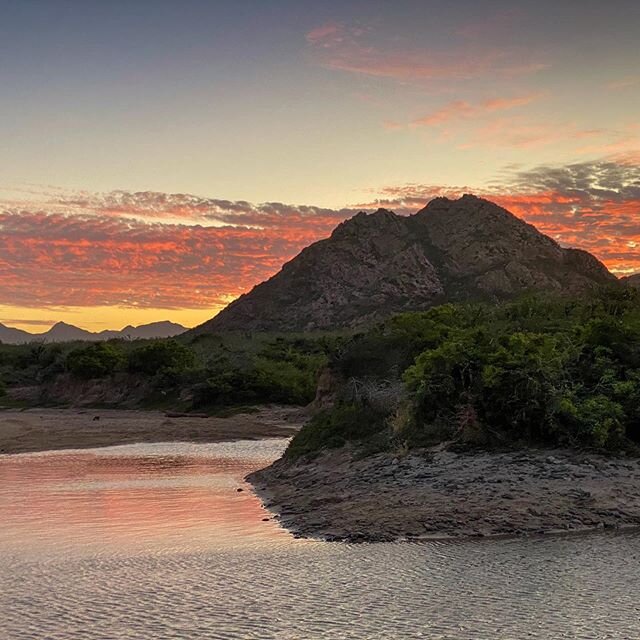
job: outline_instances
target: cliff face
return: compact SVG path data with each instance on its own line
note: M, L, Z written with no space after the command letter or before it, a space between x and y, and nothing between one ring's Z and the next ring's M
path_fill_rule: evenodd
M422 310L447 301L505 299L527 290L538 290L577 293L599 285L618 282L592 254L574 249L563 249L556 242L502 208L486 200L467 195L457 200L437 198L413 216L403 217L383 209L371 214L361 213L339 225L328 239L314 243L285 265L279 273L236 300L215 317L196 329L199 333L230 330L301 331L361 325L401 311Z

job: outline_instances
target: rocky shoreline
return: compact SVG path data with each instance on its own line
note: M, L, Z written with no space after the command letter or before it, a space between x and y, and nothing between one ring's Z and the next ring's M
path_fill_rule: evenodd
M353 450L344 449L328 452L313 460L290 463L280 459L268 468L250 474L248 478L267 507L276 513L282 525L298 536L336 541L363 542L390 541L405 539L456 539L472 537L500 537L640 527L640 458L614 458L576 451L530 449L513 452L488 452L458 453L439 448L417 451L400 458L386 453L359 459Z

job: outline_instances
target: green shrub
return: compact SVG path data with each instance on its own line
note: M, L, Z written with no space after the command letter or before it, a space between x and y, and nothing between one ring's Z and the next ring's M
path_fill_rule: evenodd
M294 459L303 456L315 454L324 448L338 448L350 441L362 443L378 436L386 429L385 416L365 404L339 404L331 410L318 413L294 436L287 450L287 456ZM381 440L387 442L389 436L385 434Z
M581 299L530 296L502 305L476 304L445 305L423 313L401 314L350 339L335 352L329 364L347 388L355 381L392 388L395 380L403 380L404 390L400 407L402 417L386 416L384 420L393 425L393 437L413 448L452 440L486 446L524 445L579 446L620 449L640 442L640 294L629 290L605 290ZM339 402L334 409L313 420L301 433L302 440L292 442L293 451L321 448L351 441L362 441L361 435L353 432L344 416L345 409Z
M84 379L102 378L112 374L124 363L124 357L121 350L117 347L111 344L103 342L99 342L87 346L74 349L67 354L66 361L66 367L74 376Z
M194 362L194 354L192 350L176 340L169 339L167 340L153 340L131 350L128 357L128 367L130 371L149 375L153 375L171 372L180 373L192 366Z

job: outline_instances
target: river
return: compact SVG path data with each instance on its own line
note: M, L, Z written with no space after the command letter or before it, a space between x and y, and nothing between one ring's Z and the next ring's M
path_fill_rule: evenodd
M570 638L631 640L640 638L640 608L637 587L640 576L640 536L633 533L447 543L401 543L353 545L296 539L277 524L244 482L242 477L279 456L287 441L282 439L201 445L175 443L134 445L88 450L0 456L0 636L3 640L240 639L398 639L505 640Z

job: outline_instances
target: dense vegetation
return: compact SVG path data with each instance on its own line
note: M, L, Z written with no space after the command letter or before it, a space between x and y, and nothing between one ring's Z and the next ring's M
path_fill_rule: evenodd
M140 395L129 398L139 406L162 406L187 410L208 411L270 402L306 405L314 398L319 372L329 370L332 381L331 402L306 425L289 446L289 455L294 457L353 442L366 452L387 449L400 451L447 441L462 446L504 447L536 444L591 447L621 450L640 444L640 294L633 289L614 288L585 299L530 297L504 304L447 304L422 313L401 314L357 334L294 334L234 333L192 336L166 340L111 341L99 343L0 345L0 395L8 391L1 404L10 404L15 388L34 386L44 390L61 381L73 389L92 384L119 385Z
M0 389L37 385L46 390L47 385L60 380L102 382L106 385L131 381L132 393L144 390L145 396L131 399L142 406L169 406L182 409L213 410L223 407L268 403L308 404L314 397L318 373L326 365L328 352L332 352L339 338L331 335L288 335L231 333L219 336L209 335L162 340L114 340L96 343L0 345ZM145 385L133 384L142 380Z
M365 333L355 336L334 355L329 366L340 386L333 408L317 414L292 442L288 454L293 457L353 441L370 450L386 448L404 449L449 441L471 446L505 446L535 444L624 449L640 442L640 298L634 290L618 289L603 291L586 301L532 297L500 305L471 304L442 306L423 313L401 314Z

